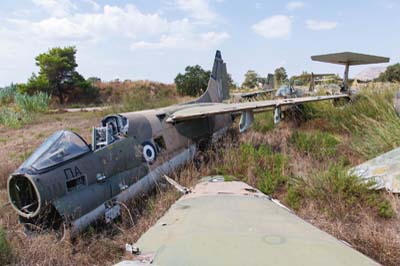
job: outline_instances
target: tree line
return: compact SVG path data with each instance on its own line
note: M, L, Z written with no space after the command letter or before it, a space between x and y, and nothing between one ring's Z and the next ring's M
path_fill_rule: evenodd
M26 83L16 85L18 92L32 95L36 93L41 92L57 97L59 100L60 104L64 104L66 100L71 101L80 101L95 102L99 95L99 90L95 85L101 79L94 77L86 79L76 70L78 65L76 61L76 56L77 50L74 46L50 48L47 52L39 54L35 59L36 64L39 68L39 73L33 73ZM199 65L187 66L184 73L178 73L174 80L178 94L195 97L201 95L207 87L211 71L205 70ZM262 86L268 79L259 75L253 70L248 70L245 74L241 88L253 89ZM386 82L400 82L400 62L389 67L375 80ZM276 87L294 82L293 77L289 80L285 67L280 67L274 70L274 82ZM300 76L297 76L295 81L301 85L309 83L310 76L307 72L303 72ZM230 74L228 74L228 84L230 89L236 89L238 86L233 80Z

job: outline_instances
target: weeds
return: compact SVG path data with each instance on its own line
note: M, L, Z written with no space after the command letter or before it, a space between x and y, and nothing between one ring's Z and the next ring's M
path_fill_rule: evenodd
M4 108L0 110L0 124L10 128L19 128L25 124L26 124L32 121L32 115L29 113L22 112L17 112L12 109L8 108Z
M370 189L375 185L373 182L366 182L358 176L348 174L348 169L338 164L334 164L326 171L311 175L306 178L301 178L297 179L289 190L286 199L289 205L295 209L299 208L301 201L308 200L315 202L320 210L327 213L333 217L339 217L344 218L349 215L355 215L363 209L370 208L378 215L385 218L390 218L394 216L394 211L389 201L386 200L381 193Z
M225 156L223 156L223 161L218 169L218 173L228 176L232 175L241 180L259 188L263 192L267 194L271 194L275 192L277 188L285 184L288 179L287 173L288 161L287 157L280 153L274 153L271 148L265 144L260 145L259 147L255 147L251 144L247 143L241 143L239 147L233 147L227 151L225 151Z
M131 93L122 99L122 108L127 111L133 111L149 109L166 106L171 105L176 103L176 100L168 96L166 92L161 90L153 94L149 94L149 92L146 88L142 87Z
M398 197L391 199L385 192L378 192L370 189L370 185L356 177L348 174L348 168L339 163L329 166L340 155L345 157L349 154L341 154L341 147L349 141L347 149L355 152L364 158L368 158L400 144L399 123L392 106L393 87L382 90L367 90L361 94L356 102L339 108L333 106L328 102L306 104L304 110L308 125L307 129L283 122L276 130L272 126L272 118L270 113L257 115L254 129L262 133L249 132L240 139L223 140L221 145L210 151L204 152L204 160L198 165L190 164L170 175L178 182L189 187L202 176L217 174L223 174L225 181L241 180L284 201L301 216L321 228L339 238L347 241L360 251L386 265L399 265L399 219L397 215L399 204ZM109 228L91 228L72 243L62 243L54 244L54 238L50 235L43 235L36 238L26 238L10 232L8 242L12 249L12 263L22 265L38 264L43 265L77 265L112 264L121 259L123 255L123 245L128 242L133 243L162 215L178 196L173 189L156 193L150 197L149 201L143 202L143 210L138 211L137 204L128 204L136 223L133 227L126 212L122 212L122 221ZM174 97L174 93L152 88L152 82L144 82L135 84L118 82L108 89L109 99L118 98L123 104L114 108L119 111L130 111L167 105L182 100ZM0 224L8 231L17 231L17 217L13 211L5 208L0 217ZM1 199L6 203L5 183L6 177L14 167L1 169L2 182ZM81 124L71 119L68 127L80 128ZM294 166L301 168L298 175L304 176L294 178ZM79 118L91 119L83 112ZM15 160L22 160L15 150ZM101 93L105 93L104 88L100 88ZM63 120L56 117L56 121Z
M38 93L33 95L23 94L17 93L14 98L14 100L17 106L22 112L26 113L33 112L38 113L42 113L47 112L49 107L50 97L48 94L41 92Z
M31 122L35 116L35 113L43 113L48 111L50 96L45 93L40 92L32 96L25 94L15 93L14 98L15 106L5 107L0 110L0 124L10 128L18 128L26 124Z
M328 133L324 132L317 131L306 133L307 132L294 131L290 137L289 142L294 145L297 150L305 154L313 157L317 160L323 160L329 157L335 156L337 151L337 146L340 142L334 136Z
M358 95L353 103L338 108L334 106L329 102L320 102L305 105L304 113L307 119L322 119L326 124L327 131L345 133L352 136L352 143L351 148L365 159L369 159L394 148L400 146L400 120L393 108L393 100L395 92L398 89L396 85L390 85L385 90L373 83Z
M264 134L269 131L273 129L275 125L274 124L273 113L271 112L267 112L263 113L257 114L256 113L254 123L252 126L252 128L256 131Z
M11 248L6 238L6 234L3 228L0 227L0 265L5 265L9 263L11 258Z
M17 90L17 85L15 84L10 84L12 85L2 88L0 88L0 103L4 105L5 104L7 104L13 101L15 95Z

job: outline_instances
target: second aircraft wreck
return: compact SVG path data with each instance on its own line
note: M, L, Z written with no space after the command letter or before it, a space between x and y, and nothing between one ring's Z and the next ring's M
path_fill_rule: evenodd
M346 98L350 97L346 93L328 96L321 96L239 103L223 103L229 96L226 65L221 58L221 53L217 50L207 90L201 97L194 101L158 109L110 115L103 118L99 127L93 128L92 143L89 144L77 134L70 131L58 131L48 138L8 179L8 194L11 204L18 214L21 222L27 225L33 224L43 228L66 226L70 228L71 234L75 234L97 219L102 218L109 222L120 215L120 203L129 199L140 196L142 192L149 191L161 179L163 174L168 173L192 159L199 146L200 141L218 138L231 126L237 116L241 116L239 127L240 132L247 130L254 121L254 111L274 111L274 122L280 122L282 108L308 102Z

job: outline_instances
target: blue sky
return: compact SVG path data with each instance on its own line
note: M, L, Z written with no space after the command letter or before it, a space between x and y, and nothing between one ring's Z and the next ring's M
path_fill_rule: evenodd
M71 0L2 0L0 4L0 87L13 82L25 82L32 72L38 72L33 58L51 47L75 45L77 49L78 71L86 77L97 76L104 80L121 79L147 79L171 83L178 72L183 72L186 66L198 64L210 70L216 48L220 50L235 81L241 84L245 72L251 68L262 76L281 66L285 67L291 76L304 71L343 73L342 67L310 61L310 55L344 51L353 51L391 57L391 63L400 62L400 36L397 31L400 27L400 1L389 0L341 1L250 1L228 0L139 0L135 1L121 0L112 1L90 0L75 1ZM358 73L364 67L354 67L349 75Z

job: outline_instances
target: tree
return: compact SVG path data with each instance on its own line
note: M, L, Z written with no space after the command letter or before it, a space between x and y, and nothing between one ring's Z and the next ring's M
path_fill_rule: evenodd
M91 77L87 78L87 81L92 84L98 83L101 82L101 79L97 77Z
M233 79L232 78L231 74L228 73L227 80L229 90L234 90L238 87L237 86Z
M27 83L25 84L18 84L18 92L23 93L27 93L31 95L37 92L45 92L49 94L51 94L51 92L49 82L46 76L44 75L40 75L38 76L34 73L33 72L30 78L29 78Z
M245 78L242 84L242 87L250 88L252 89L256 87L257 85L257 73L253 70L248 70L245 74Z
M40 67L39 77L44 76L47 78L51 92L52 94L56 94L59 98L61 104L65 103L64 102L64 97L72 88L74 84L74 80L73 79L77 72L75 70L78 65L77 65L75 57L76 52L76 48L72 46L63 48L57 47L51 49L46 53L39 54L35 59L36 61L36 65Z
M205 71L199 64L194 66L186 66L184 74L179 73L174 80L179 94L184 95L191 96L195 97L200 95L206 90L211 73L210 71Z
M304 86L310 83L311 81L311 74L306 71L303 71L301 75L297 76L292 76L290 79L290 84L298 86Z
M288 77L286 71L284 67L280 67L275 70L275 77L276 83L278 87L283 84L287 82L288 82Z
M400 63L399 63L392 65L388 66L386 70L382 73L381 73L377 79L377 81L388 82L399 82L400 80Z

